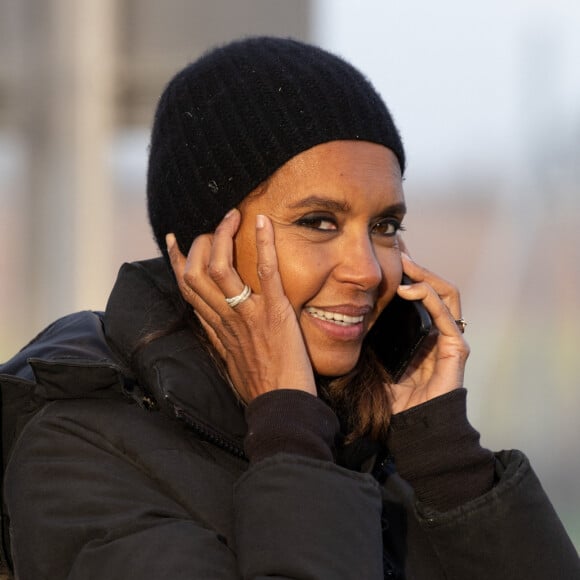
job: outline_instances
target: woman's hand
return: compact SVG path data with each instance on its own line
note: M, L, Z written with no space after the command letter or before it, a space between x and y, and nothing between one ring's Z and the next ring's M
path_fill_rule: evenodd
M453 285L412 261L406 254L402 253L403 271L415 282L408 286L399 286L398 293L402 298L412 300L421 300L433 320L433 330L424 342L403 376L400 382L391 386L392 400L392 413L398 413L463 386L464 370L469 353L469 347L464 338L461 330L455 321L461 319L461 308L459 292Z
M181 253L172 234L167 235L168 251L174 273L182 295L193 308L217 351L224 361L234 387L245 402L249 402L259 395L271 390L287 388L302 390L317 395L313 370L308 356L296 315L284 292L279 273L272 224L266 216L258 216L256 225L257 271L261 286L259 295L256 288L249 298L233 308L227 304L225 298L240 294L244 285L233 265L233 240L240 223L239 210L232 210L224 218L213 234L201 235L195 239L186 259Z

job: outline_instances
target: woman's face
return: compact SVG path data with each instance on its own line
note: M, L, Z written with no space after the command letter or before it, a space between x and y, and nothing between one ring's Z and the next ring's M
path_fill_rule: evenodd
M354 367L359 357L363 338L394 294L403 275L397 233L405 213L402 179L397 159L391 151L383 146L366 142L348 141L335 141L316 146L294 157L278 170L261 190L247 197L240 206L241 224L235 239L235 256L237 269L242 279L257 292L261 290L256 265L255 226L257 213L267 215L273 223L280 274L286 294L297 315L311 361L316 372L327 376L342 376Z

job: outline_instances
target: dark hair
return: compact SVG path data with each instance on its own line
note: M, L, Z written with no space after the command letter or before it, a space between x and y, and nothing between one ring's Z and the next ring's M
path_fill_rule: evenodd
M350 372L343 376L329 380L322 378L319 382L318 389L323 389L325 397L332 407L346 423L346 443L365 436L378 441L385 441L391 415L390 388L391 380L388 373L380 363L371 348L364 345L360 357L355 366Z

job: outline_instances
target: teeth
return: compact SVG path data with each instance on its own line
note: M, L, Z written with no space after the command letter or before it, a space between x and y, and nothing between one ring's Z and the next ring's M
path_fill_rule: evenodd
M364 316L350 316L343 314L317 309L309 306L306 310L308 313L317 318L327 321L331 321L334 323L345 326L350 325L357 324L363 321Z

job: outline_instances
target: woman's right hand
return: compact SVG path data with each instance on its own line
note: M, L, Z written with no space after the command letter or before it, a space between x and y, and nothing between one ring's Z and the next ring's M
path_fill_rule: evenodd
M257 216L256 229L257 271L261 286L260 293L253 292L249 298L233 308L227 304L225 298L240 294L245 285L233 265L233 240L240 223L240 212L232 209L223 219L213 234L200 235L194 241L186 259L179 249L173 234L167 235L167 246L172 267L182 296L191 305L217 351L225 363L232 383L244 401L248 403L261 394L278 389L298 389L316 395L314 375L296 315L284 291L279 273L272 224L266 216Z

